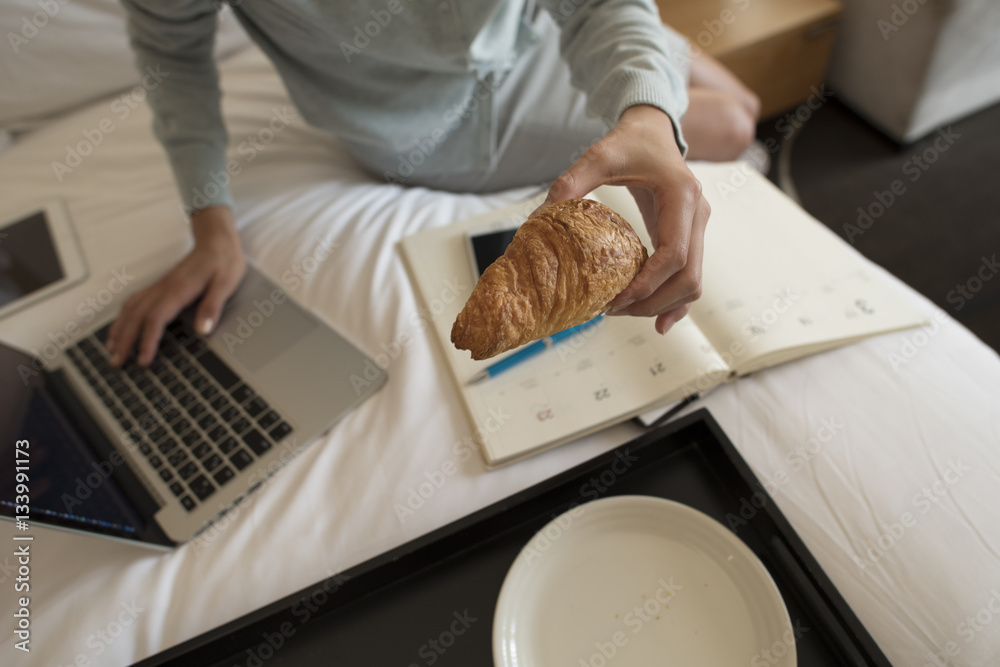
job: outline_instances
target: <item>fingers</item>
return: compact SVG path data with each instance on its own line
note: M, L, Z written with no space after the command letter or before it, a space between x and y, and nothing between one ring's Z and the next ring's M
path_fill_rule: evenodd
M680 260L672 253L661 252L662 246L653 255L623 294L625 298L620 301L613 313L647 317L665 315L698 299L702 290L701 270L704 247L704 232L711 212L706 200L696 210L690 233L690 246L686 250L686 256ZM664 281L663 270L680 261L684 263L681 270L668 274ZM683 316L685 311L671 321L671 325ZM666 318L662 323L658 318L658 327L670 319ZM655 259L659 255L666 259Z
M139 339L137 359L137 363L144 366L150 364L155 356L166 325L174 319L187 304L197 296L199 289L197 284L178 285L168 277L164 279L162 287L157 295L144 302L145 310L141 318L141 334L137 335Z
M127 299L119 315L111 326L106 343L106 348L111 357L111 365L116 367L122 365L130 352L141 326L143 311L142 305L148 297L148 292L153 288L148 288L133 295Z
M660 334L664 334L668 331L690 311L690 304L686 304L677 308L657 316L655 323L655 328Z
M165 327L200 291L199 285L189 280L178 279L178 272L175 270L150 287L135 294L127 300L109 333L107 348L112 357L111 362L113 366L121 366L138 342L137 361L140 365L148 365L152 361Z
M624 165L606 138L593 145L565 172L556 179L551 186L547 197L543 205L583 197L601 185L614 181Z
M634 303L646 301L658 295L651 303L658 303L664 308L671 304L662 302L665 296L678 291L676 282L665 290L666 284L674 276L690 265L689 277L696 274L700 282L701 250L704 230L710 211L707 201L701 194L701 184L689 172L676 177L670 190L651 193L654 202L653 213L646 222L656 248L643 267L626 289L613 301L611 312L617 314L623 311L637 315L629 307ZM647 195L642 193L639 188L629 188L634 192L641 209L645 212ZM644 313L648 315L658 314L662 309ZM695 242L699 245L696 251Z
M195 317L195 327L197 332L202 335L208 335L219 321L222 309L226 301L236 289L245 269L242 264L234 271L221 271L215 275L208 288L203 296Z

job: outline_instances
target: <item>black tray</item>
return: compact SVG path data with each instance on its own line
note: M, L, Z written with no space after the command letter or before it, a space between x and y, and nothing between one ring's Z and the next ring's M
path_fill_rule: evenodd
M492 665L492 623L497 596L509 567L528 540L553 517L596 496L638 494L658 496L689 504L732 528L765 564L780 590L797 633L798 664L810 667L890 664L709 413L700 410L420 538L139 663L143 665L308 666L312 665L485 666ZM622 474L622 463L611 469L621 454L633 461ZM591 484L604 472L611 485ZM756 661L761 665L773 664L765 656Z

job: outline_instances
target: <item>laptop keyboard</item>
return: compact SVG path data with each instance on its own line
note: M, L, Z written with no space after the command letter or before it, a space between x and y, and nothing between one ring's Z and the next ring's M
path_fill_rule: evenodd
M287 421L220 359L188 325L176 320L168 326L155 359L146 369L130 361L121 369L113 368L103 344L110 324L67 349L68 356L123 429L130 434L139 450L188 512L207 501L219 487L226 485L240 472L294 431Z

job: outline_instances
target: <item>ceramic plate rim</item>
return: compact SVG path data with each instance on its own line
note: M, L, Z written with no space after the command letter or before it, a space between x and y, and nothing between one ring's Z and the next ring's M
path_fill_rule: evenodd
M502 585L496 602L492 632L492 653L495 667L533 667L518 663L516 658L512 660L505 648L516 640L511 630L512 615L517 607L513 592L520 579L530 580L530 570L526 570L528 554L532 553L534 540L550 527L566 521L570 513L577 513L573 520L578 524L602 512L625 511L637 504L660 508L666 518L686 514L688 519L700 523L722 542L740 555L758 576L757 584L767 589L769 603L772 609L774 623L789 631L793 629L788 611L780 592L771 575L758 556L738 537L718 521L697 509L685 504L661 497L645 495L619 495L594 500L573 507L548 522L526 542L509 568ZM775 666L796 665L796 648L793 641L788 647L788 651ZM560 544L557 539L552 545Z

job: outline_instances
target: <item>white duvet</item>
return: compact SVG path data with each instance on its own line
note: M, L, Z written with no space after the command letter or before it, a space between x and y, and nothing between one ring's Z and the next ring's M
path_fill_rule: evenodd
M389 355L389 382L381 391L285 467L217 528L171 553L35 527L31 569L31 653L16 651L10 632L3 632L2 663L10 665L126 665L213 628L443 525L636 436L636 426L624 425L490 473L467 445L471 431L442 362L407 277L395 242L407 234L487 211L527 195L527 189L491 196L466 196L386 185L365 174L335 141L303 125L273 71L256 49L246 51L223 63L224 108L230 132L237 214L246 253L297 299L372 355ZM894 665L1000 665L1000 358L967 330L905 286L900 287L934 324L925 329L889 335L765 371L717 390L702 400L774 495L777 503ZM92 271L87 282L0 324L0 339L34 350L72 321L85 326L94 309L87 299L104 293L116 309L125 295L156 277L185 254L190 239L164 154L151 135L149 109L108 98L20 140L0 157L0 209L14 209L54 197L66 200ZM9 629L15 601L13 547L0 551L1 613ZM444 482L412 513L399 512L412 490L431 478ZM92 139L93 147L77 160L66 149ZM12 546L13 524L0 521L0 539ZM114 271L129 283L117 294Z

